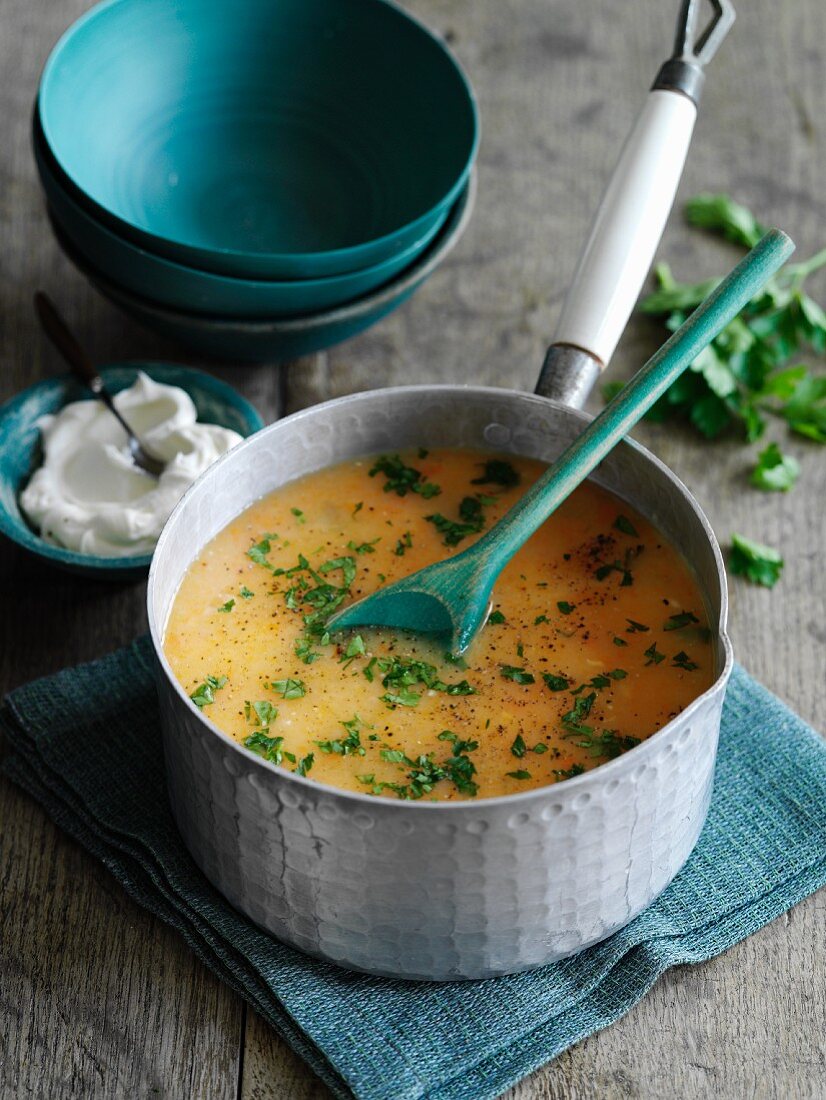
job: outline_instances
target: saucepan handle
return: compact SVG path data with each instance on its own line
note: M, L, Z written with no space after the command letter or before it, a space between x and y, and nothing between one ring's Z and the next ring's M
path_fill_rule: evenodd
M535 392L578 408L583 404L598 375L610 359L629 318L653 260L676 193L691 140L705 66L733 22L735 13L728 0L712 0L716 15L699 37L696 32L699 0L683 0L674 54L661 68L641 112L625 144L601 202L564 305Z

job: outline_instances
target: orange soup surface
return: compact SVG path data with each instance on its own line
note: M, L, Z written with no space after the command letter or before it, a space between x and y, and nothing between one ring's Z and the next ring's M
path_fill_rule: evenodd
M439 449L369 457L333 467L288 484L249 507L205 547L182 581L167 624L164 647L174 673L192 699L214 723L249 750L289 770L340 788L391 798L448 800L498 796L566 780L632 749L669 721L712 684L715 677L711 633L698 584L676 548L629 505L589 481L579 488L515 556L496 584L493 614L462 660L452 660L439 639L375 630L329 636L324 623L336 608L469 545L505 513L545 468L537 461L476 451Z

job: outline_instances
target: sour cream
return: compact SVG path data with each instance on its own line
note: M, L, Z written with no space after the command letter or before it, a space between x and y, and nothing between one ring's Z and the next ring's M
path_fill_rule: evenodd
M98 400L72 402L55 415L44 416L38 421L45 459L19 497L22 510L46 541L85 554L107 557L132 556L151 552L169 515L186 490L209 465L242 440L239 434L223 427L197 422L197 412L190 396L180 388L158 383L141 372L132 386L114 396L116 406L150 452L168 464L158 480L143 472L132 462L125 433L110 412Z

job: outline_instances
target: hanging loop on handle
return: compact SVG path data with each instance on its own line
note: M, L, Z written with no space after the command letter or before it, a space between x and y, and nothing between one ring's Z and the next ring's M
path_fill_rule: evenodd
M735 18L730 0L710 0L716 15L698 36L697 29L700 4L709 0L682 0L673 56L663 65L621 153L603 197L569 291L536 388L536 393L577 407L582 405L600 372L609 361L627 323L651 265L674 200L692 136L705 63L713 56Z

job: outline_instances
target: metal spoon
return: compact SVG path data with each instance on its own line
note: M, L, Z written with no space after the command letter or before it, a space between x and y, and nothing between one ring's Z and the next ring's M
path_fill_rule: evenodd
M112 394L107 390L103 379L97 371L88 355L71 332L52 301L45 293L39 291L34 294L34 305L44 331L70 368L75 377L86 386L109 410L126 432L131 456L136 466L154 478L159 478L167 464L149 454L115 405Z
M654 404L706 346L733 319L794 251L794 244L781 230L770 230L617 395L497 524L472 546L457 555L431 565L364 598L333 616L325 628L331 631L367 625L399 628L416 632L450 634L453 653L463 653L488 616L493 585L508 561Z

